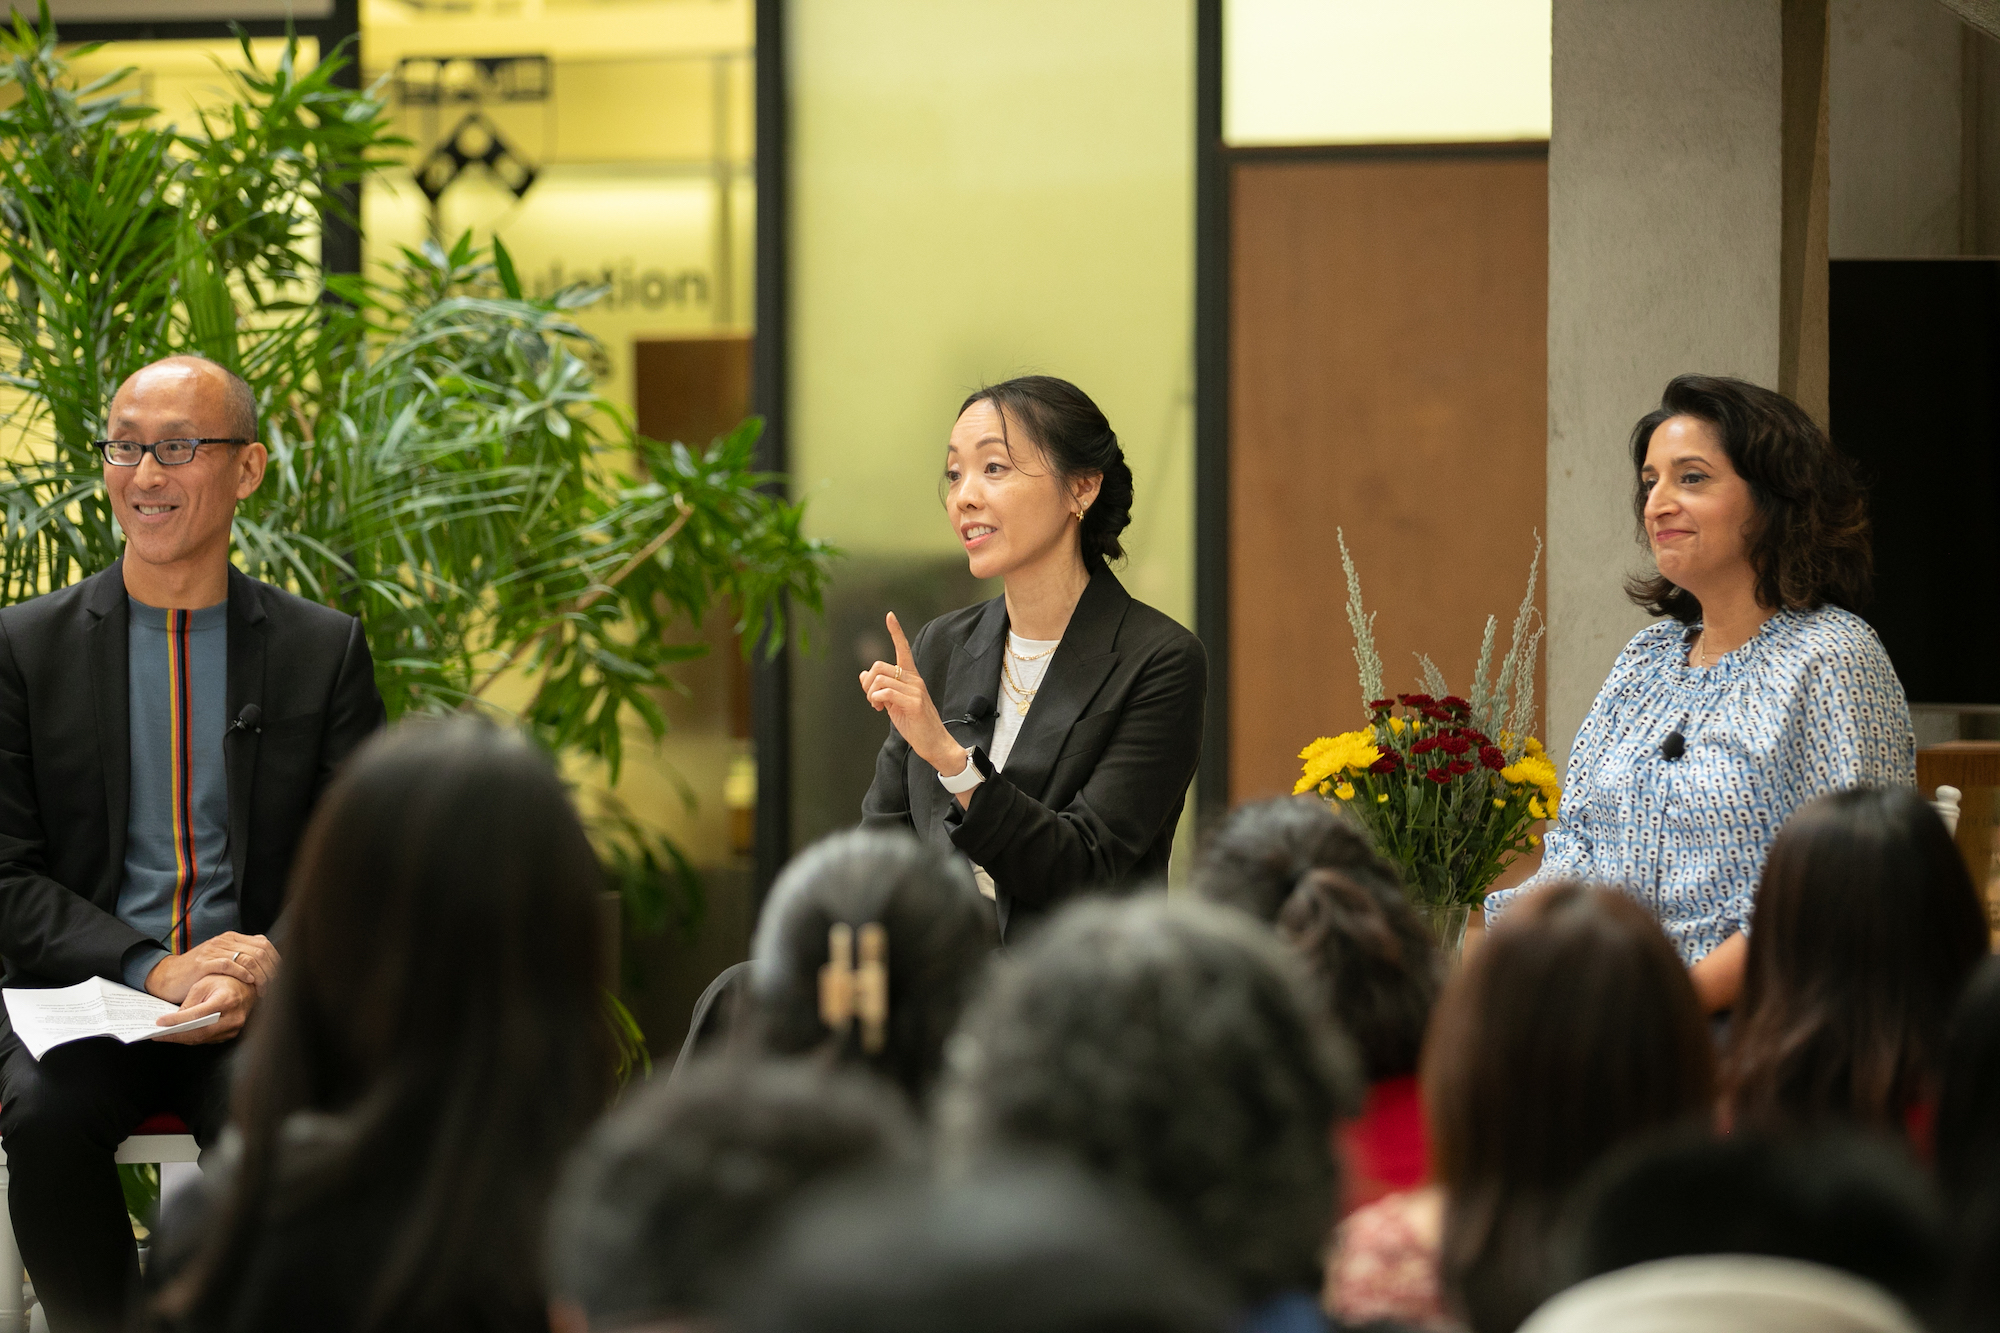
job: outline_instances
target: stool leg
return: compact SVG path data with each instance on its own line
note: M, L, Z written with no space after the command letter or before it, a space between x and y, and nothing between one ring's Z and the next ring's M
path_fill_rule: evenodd
M26 1312L23 1299L24 1269L11 1220L8 1195L10 1182L4 1152L0 1150L0 1329L8 1332L26 1328Z

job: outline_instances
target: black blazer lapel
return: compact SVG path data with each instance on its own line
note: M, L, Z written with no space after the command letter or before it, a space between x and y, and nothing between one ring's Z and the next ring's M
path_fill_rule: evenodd
M1114 668L1119 658L1113 646L1130 597L1109 570L1098 571L1077 604L1004 767L1007 780L1025 794L1039 800L1070 730ZM1000 708L1013 706L1003 698L996 700Z
M84 605L95 622L89 633L88 659L97 728L99 755L104 777L110 853L108 865L114 884L122 883L130 813L129 632L130 612L122 578L122 559L91 579Z
M257 583L232 567L229 572L226 708L230 728L224 742L231 869L239 904L243 904L250 837L250 813L260 735L259 730L233 727L246 706L263 708L266 655L266 618Z
M984 696L997 707L1000 702L1000 660L1007 624L1004 596L990 601L968 638L954 648L939 701L940 714L953 738L966 747L982 747L990 751L996 716L993 710L978 722L953 724L955 719L967 717L973 698Z

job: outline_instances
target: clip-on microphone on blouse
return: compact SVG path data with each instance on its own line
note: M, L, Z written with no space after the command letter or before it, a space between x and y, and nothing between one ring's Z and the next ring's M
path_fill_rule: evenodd
M1686 739L1680 727L1687 725L1685 717L1681 724L1671 731L1659 746L1660 754L1669 762L1681 760L1686 749Z

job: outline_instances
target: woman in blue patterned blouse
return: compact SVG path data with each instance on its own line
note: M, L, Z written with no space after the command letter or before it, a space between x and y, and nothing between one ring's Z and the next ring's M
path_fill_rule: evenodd
M1668 384L1660 407L1640 420L1631 438L1637 517L1658 568L1657 577L1629 581L1628 595L1662 620L1637 633L1620 655L1574 741L1559 819L1546 838L1543 867L1525 885L1486 898L1488 924L1538 884L1569 878L1621 886L1651 910L1674 941L1709 1012L1729 1010L1741 987L1755 889L1771 842L1791 811L1823 792L1863 785L1914 786L1914 736L1904 692L1878 637L1854 611L1866 593L1872 565L1865 497L1848 464L1804 411L1777 393L1734 379L1684 374Z

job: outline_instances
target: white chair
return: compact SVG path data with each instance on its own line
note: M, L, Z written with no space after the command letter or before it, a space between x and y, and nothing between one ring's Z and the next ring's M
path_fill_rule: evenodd
M146 1164L197 1163L200 1154L195 1140L178 1117L160 1114L143 1121L136 1132L119 1144L114 1158L118 1164ZM29 1312L24 1289L24 1267L12 1226L8 1197L9 1179L4 1150L0 1147L0 1330L27 1329Z

